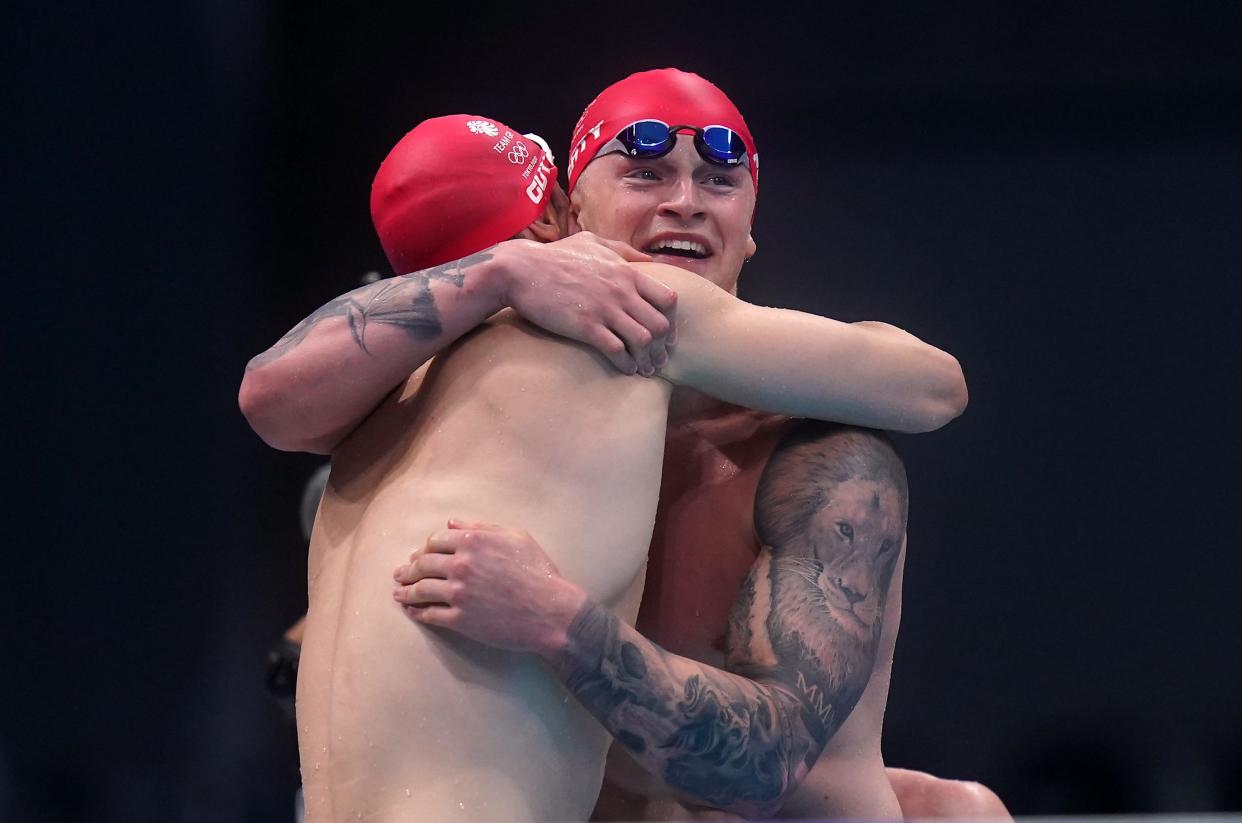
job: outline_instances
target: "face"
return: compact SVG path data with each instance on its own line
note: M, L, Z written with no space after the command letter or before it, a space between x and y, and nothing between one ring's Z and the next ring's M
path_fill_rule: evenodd
M747 168L718 166L699 157L690 134L680 134L671 153L656 159L635 159L616 152L593 160L582 172L572 196L569 231L588 230L608 239L620 240L653 256L654 260L694 272L728 291L734 292L743 262L756 252L750 229L756 196Z

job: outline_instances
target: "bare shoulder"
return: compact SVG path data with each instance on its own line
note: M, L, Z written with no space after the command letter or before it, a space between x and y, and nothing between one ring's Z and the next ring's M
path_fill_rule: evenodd
M507 309L494 315L436 358L440 363L433 372L435 379L467 380L499 390L514 388L580 392L589 387L622 376L603 355L580 342L551 333L525 320L511 310Z

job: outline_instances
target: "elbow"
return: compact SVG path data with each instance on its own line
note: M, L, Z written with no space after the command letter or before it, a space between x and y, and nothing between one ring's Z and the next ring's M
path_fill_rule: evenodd
M799 784L792 781L780 786L772 785L769 792L764 792L762 796L754 796L739 800L731 804L725 804L723 810L747 820L774 820Z
M959 361L951 355L945 353L944 380L941 397L940 426L944 425L963 414L969 404L969 394L965 377Z
M280 450L289 451L287 434L278 423L281 419L277 392L269 375L262 369L253 369L248 367L238 392L238 407L252 429L267 445Z
M300 430L297 424L297 415L289 408L279 382L263 368L248 368L238 392L238 405L243 415L254 432L268 445L280 451L328 454L334 445L328 438L306 431Z
M759 821L774 819L781 809L782 803L779 799L778 801L766 802L751 801L744 804L739 804L724 810L746 820Z
M936 370L937 380L924 397L911 421L908 433L923 433L937 430L958 417L965 411L969 401L969 395L963 371L957 359L947 353L939 352L940 360Z
M798 788L809 770L792 763L786 763L784 768L769 773L767 778L752 785L749 790L734 798L729 802L714 802L710 803L728 812L747 820L772 820L781 812L787 802ZM715 801L724 800L716 797Z

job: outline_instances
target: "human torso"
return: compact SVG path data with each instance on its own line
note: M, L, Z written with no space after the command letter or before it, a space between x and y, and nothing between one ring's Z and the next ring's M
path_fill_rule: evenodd
M663 482L638 627L645 636L672 652L723 668L725 628L735 596L761 550L753 526L753 509L758 481L775 445L798 421L720 405L711 414L671 421L666 443ZM886 606L884 627L871 679L858 705L827 746L816 765L787 804L783 813L804 817L895 817L900 815L883 771L880 736L900 611L901 558ZM677 804L660 781L640 771L617 747L610 756L608 776L597 812L598 819L721 819L721 812Z
M669 389L664 382L623 377L587 350L546 337L521 323L501 321L473 335L391 397L338 449L311 545L309 615L299 677L298 714L307 817L311 823L344 820L569 820L586 818L599 787L608 737L534 656L502 652L410 622L391 599L391 571L451 516L526 528L567 577L631 620L635 615L654 514Z

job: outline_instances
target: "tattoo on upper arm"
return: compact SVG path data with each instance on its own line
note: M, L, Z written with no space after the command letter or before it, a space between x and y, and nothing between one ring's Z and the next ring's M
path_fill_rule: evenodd
M671 785L707 804L744 812L771 813L789 788L801 780L861 697L873 668L886 595L904 535L907 497L904 467L881 434L804 422L777 447L765 471L756 500L756 526L765 548L736 597L729 623L727 672L663 652L598 605L588 604L570 629L568 649L554 664L571 690L640 761Z
M887 594L905 534L908 494L904 467L885 437L877 432L806 421L788 435L773 453L759 485L754 519L764 554L750 575L764 574L769 598L762 612L738 599L728 637L730 666L745 670L763 666L799 695L801 723L821 749L853 710L869 681L880 636ZM766 655L761 656L755 622L759 622ZM737 629L744 621L747 631Z
M489 249L442 265L376 282L333 299L297 324L270 348L252 360L246 369L257 368L277 359L302 342L314 327L328 318L345 317L354 343L363 351L367 352L365 335L369 324L389 325L403 329L416 340L433 340L442 334L443 330L431 286L436 281L450 284L458 288L462 287L468 269L493 257Z

